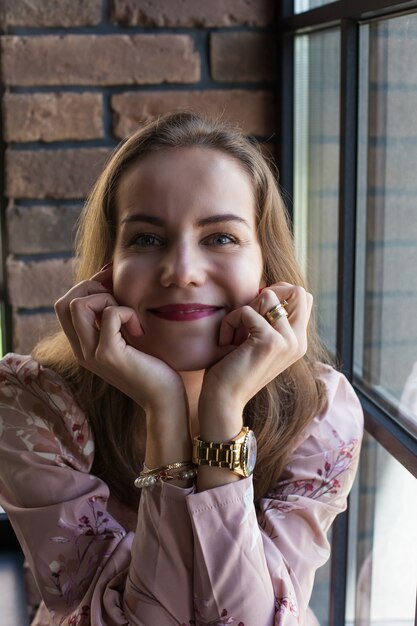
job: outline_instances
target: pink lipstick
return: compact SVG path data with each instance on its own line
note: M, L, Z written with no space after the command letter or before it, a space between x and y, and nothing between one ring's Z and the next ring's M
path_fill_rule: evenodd
M152 309L148 309L151 313L163 319L171 321L192 321L204 318L213 315L222 308L220 307L198 303L180 303L176 304L172 304L159 307Z

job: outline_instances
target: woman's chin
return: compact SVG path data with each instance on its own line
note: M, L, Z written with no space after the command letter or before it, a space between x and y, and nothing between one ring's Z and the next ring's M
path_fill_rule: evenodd
M174 369L179 372L196 371L205 370L213 366L228 354L234 350L237 346L230 346L226 347L219 347L208 354L201 355L200 357L195 356L190 358L190 354L182 359L178 358L172 360L172 364L168 363Z
M144 336L139 339L128 341L131 345L139 350L157 358L164 362L177 372L196 371L204 370L214 365L225 356L234 350L237 346L231 346L221 347L213 344L209 341L175 342L175 345L167 345L166 341L162 345L155 342L147 342Z

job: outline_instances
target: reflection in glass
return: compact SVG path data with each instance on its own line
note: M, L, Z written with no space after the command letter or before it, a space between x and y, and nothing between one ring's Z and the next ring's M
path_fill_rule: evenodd
M320 336L330 351L335 351L336 334L338 209L339 125L339 75L340 31L329 31L297 37L295 44L295 100L294 231L297 254L308 280L310 288L314 296ZM330 567L329 563L317 572L312 599L310 604L321 626L327 626L328 620Z
M314 8L328 4L335 0L295 0L294 5L294 11L296 14L304 12Z
M417 66L415 62L417 51L417 15L408 15L362 26L361 31L360 61L361 75L360 100L358 227L355 369L369 387L399 410L399 418L411 429L417 432L417 215L416 209L417 187L416 165L417 161Z
M337 277L338 206L339 158L340 31L330 30L324 32L297 37L295 48L295 115L294 212L294 231L298 257L306 273L311 290L315 298L315 305L320 335L329 350L334 353L336 341Z
M0 601L1 621L2 626L23 626L28 624L28 620L26 606L26 599L22 576L23 558L20 554L16 554L12 552L5 551L1 553L0 566L0 581L1 597Z
M417 526L415 522L417 515L417 480L381 446L368 434L363 445L359 472L355 488L350 497L350 517L352 529L349 546L351 567L348 576L348 605L345 626L414 626L417 574Z

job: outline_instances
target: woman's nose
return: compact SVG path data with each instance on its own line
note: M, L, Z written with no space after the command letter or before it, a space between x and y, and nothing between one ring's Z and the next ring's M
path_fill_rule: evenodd
M191 246L174 246L168 250L162 261L161 276L161 284L165 287L173 286L184 287L191 285L199 285L203 283L205 273L202 256L198 250L194 250Z

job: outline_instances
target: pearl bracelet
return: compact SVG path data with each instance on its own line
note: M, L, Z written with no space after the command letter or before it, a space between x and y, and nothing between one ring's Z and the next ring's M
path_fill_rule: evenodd
M155 485L158 480L171 480L175 479L186 480L196 477L197 471L189 460L188 462L178 462L169 464L150 470L142 471L139 476L134 482L134 484L137 488L152 487Z

